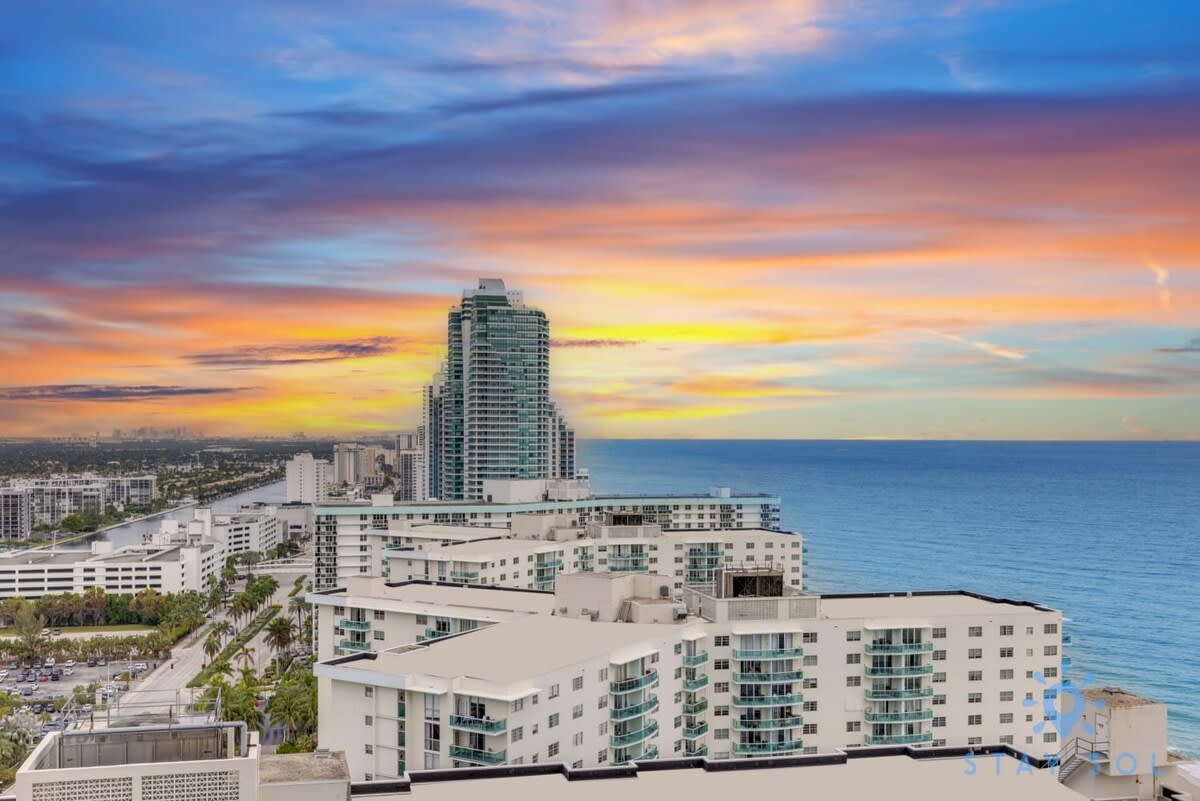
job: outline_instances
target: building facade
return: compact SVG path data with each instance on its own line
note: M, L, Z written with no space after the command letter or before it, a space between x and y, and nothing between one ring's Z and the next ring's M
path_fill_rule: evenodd
M0 541L16 541L28 539L31 535L34 522L32 493L26 488L0 488Z
M477 288L465 291L460 304L450 309L447 319L447 357L434 382L423 390L422 406L425 464L424 496L450 500L482 499L484 481L500 479L524 480L574 475L574 436L550 398L549 373L550 346L549 323L543 311L525 305L521 291L508 290L501 279L481 279Z
M579 528L593 522L609 522L613 514L636 524L657 525L665 531L688 531L746 529L779 530L780 498L766 495L736 495L720 489L710 495L678 496L592 496L583 491L564 494L564 498L555 497L555 487L542 485L541 492L532 495L508 494L504 502L480 503L394 503L320 506L315 509L316 531L314 538L315 588L330 589L341 585L353 575L385 575L385 550L404 545L405 531L414 526L429 524L510 528L519 516L544 516L558 526Z
M1059 750L1052 727L1035 735L1046 687L1035 675L1058 676L1062 657L1061 614L1047 607L962 593L814 596L786 588L778 571L728 571L711 589L687 589L678 597L669 576L599 574L570 576L556 592L554 615L530 615L373 654L340 657L318 663L321 743L345 748L353 778L400 776L405 770L556 761L587 767L687 755L734 759L885 745L922 747L1009 744L1036 752ZM1032 714L1025 699L1038 703Z
M83 474L76 476L56 476L45 478L16 479L9 482L8 489L27 491L35 524L56 525L69 515L90 511L101 514L109 504L122 508L128 506L149 506L157 496L157 478L153 475L125 476L102 476L94 474Z
M315 459L311 453L298 453L286 463L286 499L290 503L322 504L328 502L328 491L331 478L331 466L328 460Z

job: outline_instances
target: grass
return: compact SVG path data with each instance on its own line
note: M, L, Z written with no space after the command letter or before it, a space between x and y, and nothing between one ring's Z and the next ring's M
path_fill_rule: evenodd
M244 627L235 638L228 642L222 651L187 684L188 688L204 686L216 672L215 665L224 660L229 661L232 666L234 655L257 635L282 608L278 605L272 605L261 611L255 619Z
M90 626L58 627L63 635L70 634L96 634L111 633L138 634L156 631L154 627L141 624L121 624L108 626ZM0 629L0 637L11 637L16 635Z

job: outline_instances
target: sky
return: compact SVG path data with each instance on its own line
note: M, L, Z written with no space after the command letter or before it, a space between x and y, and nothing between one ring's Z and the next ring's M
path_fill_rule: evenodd
M26 437L179 425L212 435L383 433L415 426L420 389L444 354L446 309L481 276L502 278L551 318L553 391L583 437L1093 439L1200 439L1200 4L1192 0L1040 2L993 0L678 0L403 2L7 2L0 37L0 436Z

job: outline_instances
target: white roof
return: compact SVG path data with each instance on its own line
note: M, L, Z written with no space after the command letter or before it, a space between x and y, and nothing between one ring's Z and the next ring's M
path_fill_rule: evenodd
M820 615L824 618L866 619L876 628L918 627L928 625L928 619L957 615L1025 615L1053 610L1024 602L985 598L965 593L948 592L916 595L901 593L838 597L834 596L821 596Z
M465 617L476 620L505 620L513 614L530 613L550 614L554 607L554 594L516 589L443 584L407 583L388 585L383 578L351 579L345 591L312 593L307 596L308 602L324 606L336 605L451 617Z

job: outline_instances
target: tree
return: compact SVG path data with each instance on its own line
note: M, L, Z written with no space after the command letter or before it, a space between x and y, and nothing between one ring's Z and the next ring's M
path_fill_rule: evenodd
M293 595L289 600L289 612L296 616L296 627L298 632L305 632L305 627L304 622L305 614L309 607L308 603L301 594Z
M73 533L77 533L81 531L85 528L85 522L81 516L76 514L73 514L65 516L58 526L63 530Z
M37 614L33 605L26 601L17 609L12 626L19 652L23 657L39 661L45 642L42 632L46 625L46 619Z
M92 625L101 625L105 622L109 604L108 597L102 587L94 585L86 589L82 597L83 606L85 611L85 619L89 620Z
M239 660L244 667L252 667L255 663L256 648L244 644L235 656L235 659Z
M283 617L275 616L267 626L267 630L264 640L266 644L274 650L277 654L291 646L295 640L295 628L289 619Z
M204 643L203 648L206 657L210 660L214 658L222 649L222 645L219 637L215 631L209 634Z
M227 620L223 620L214 624L212 630L220 639L223 646L224 643L224 638L229 635L232 630L232 624Z

